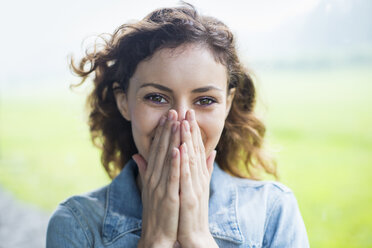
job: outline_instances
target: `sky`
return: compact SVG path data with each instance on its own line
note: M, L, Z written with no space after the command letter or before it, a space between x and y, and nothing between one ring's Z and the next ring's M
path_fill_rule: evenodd
M78 57L83 54L85 47L94 41L94 36L103 33L111 33L120 25L126 22L140 19L156 8L176 5L180 2L167 0L159 1L142 0L132 1L106 0L83 0L75 1L71 0L57 1L35 0L31 1L21 0L3 1L0 5L0 27L2 32L0 43L2 50L0 58L0 80L2 85L26 84L28 80L47 81L54 78L60 78L70 74L68 67L68 56L73 54ZM355 14L350 15L356 6L363 10L365 5L372 11L370 0L242 0L220 1L194 0L187 1L196 6L201 13L214 16L226 23L233 31L237 38L239 51L246 57L254 61L264 58L269 59L286 56L295 56L309 50L326 50L334 45L350 45L350 35L345 35L342 28L331 43L327 35L330 31L337 30L334 26L324 29L323 21L337 26L340 21L332 23L327 20L340 18L341 22L345 22L349 19L355 19ZM370 22L372 18L366 16L367 20L360 20L361 23ZM367 43L372 40L372 33L368 32ZM315 14L318 20L311 20ZM312 35L314 31L321 35ZM355 30L352 25L348 30ZM365 33L362 29L358 35ZM312 33L306 31L311 29ZM312 25L313 21L317 26Z

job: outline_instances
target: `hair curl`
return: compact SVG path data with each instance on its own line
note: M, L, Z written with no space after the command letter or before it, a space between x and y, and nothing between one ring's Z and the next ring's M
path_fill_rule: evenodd
M234 36L227 26L220 21L212 17L200 15L192 5L185 3L182 7L156 9L139 22L121 25L114 33L107 38L100 36L104 42L100 47L96 42L93 51L86 50L86 54L76 66L72 57L70 67L82 80L77 86L81 85L93 73L94 88L87 99L91 137L94 145L102 149L101 161L109 176L113 178L117 175L132 155L138 152L132 135L131 123L124 119L118 110L114 96L113 83L118 82L121 88L126 92L129 84L129 80L133 75L139 62L152 56L155 51L164 48L174 48L187 43L197 43L207 46L219 62L226 66L229 75L228 84L228 90L235 88L235 96L220 139L218 144L216 161L222 169L237 177L260 179L263 171L278 178L275 162L268 156L264 154L263 144L265 132L265 126L253 113L256 100L256 94L254 84L250 75L240 62L236 52Z

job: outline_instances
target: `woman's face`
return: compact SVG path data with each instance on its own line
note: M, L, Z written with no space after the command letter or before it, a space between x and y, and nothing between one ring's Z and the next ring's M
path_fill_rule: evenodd
M194 44L187 44L174 49L165 48L155 52L151 58L140 62L137 67L135 72L130 80L127 94L117 94L117 105L124 118L131 122L134 141L139 152L147 161L151 143L161 116L166 115L170 109L174 109L178 114L178 121L184 120L187 109L193 109L200 129L207 156L214 150L218 143L231 105L233 94L227 95L227 71L225 66L216 61L210 50L203 46Z

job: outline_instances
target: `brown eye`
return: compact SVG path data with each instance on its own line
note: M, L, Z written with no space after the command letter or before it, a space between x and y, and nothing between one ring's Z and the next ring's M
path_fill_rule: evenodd
M196 103L198 105L204 106L208 106L216 102L217 101L212 98L208 97L202 97L204 98L200 98Z
M144 97L144 99L152 102L158 104L164 104L168 102L162 95L158 94L149 94Z

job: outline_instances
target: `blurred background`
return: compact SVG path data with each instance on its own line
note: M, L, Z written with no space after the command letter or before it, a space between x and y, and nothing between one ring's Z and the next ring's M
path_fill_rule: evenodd
M268 131L268 141L277 154L281 181L294 190L305 222L312 247L372 247L372 112L372 0L259 0L203 1L189 0L201 13L214 16L225 22L236 33L238 49L247 66L254 72L259 93L258 112L267 123ZM59 202L72 195L85 192L107 184L109 180L100 164L99 151L91 144L84 109L85 96L89 88L84 86L72 92L69 88L70 83L78 83L79 79L72 75L68 67L68 56L72 54L79 58L100 33L111 33L120 25L128 21L140 19L156 8L177 5L179 1L125 1L111 0L105 1L91 0L73 1L18 0L1 2L0 13L1 38L0 73L0 247L44 247L47 220Z

